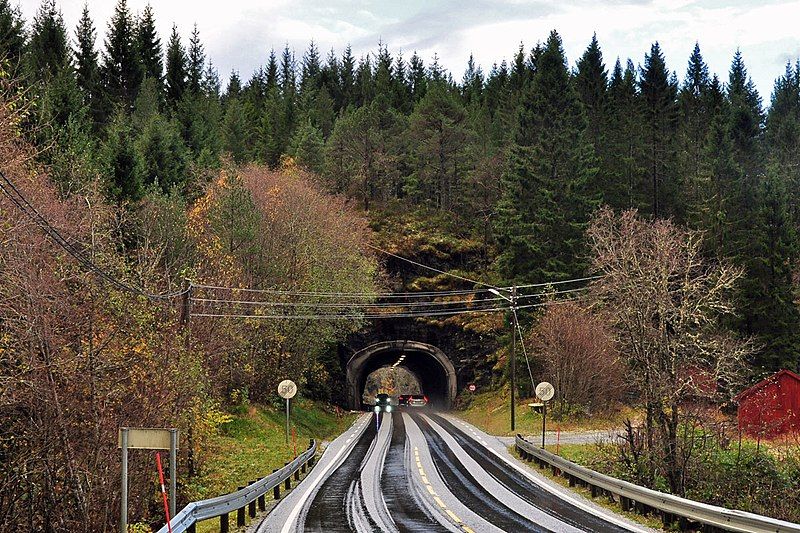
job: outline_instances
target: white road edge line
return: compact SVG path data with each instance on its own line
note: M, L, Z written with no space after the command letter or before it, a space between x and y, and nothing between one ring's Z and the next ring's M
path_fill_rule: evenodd
M280 533L290 533L295 522L301 510L310 496L321 482L327 478L327 474L335 465L338 467L337 463L339 459L345 451L351 451L353 447L349 445L354 439L357 434L360 435L365 430L367 423L371 423L371 417L369 417L366 422L362 422L351 435L339 451L322 471L320 471L316 478L306 489L288 516L286 521Z
M510 459L505 457L491 447L481 438L474 439L496 456L530 480L547 491L559 498L567 501L582 510L625 529L639 533L649 533L647 529L642 529L634 525L619 519L615 516L609 513L605 513L586 504L561 491L556 490ZM441 415L452 422L458 422L473 433L477 438L479 436L468 423L462 420L445 415Z

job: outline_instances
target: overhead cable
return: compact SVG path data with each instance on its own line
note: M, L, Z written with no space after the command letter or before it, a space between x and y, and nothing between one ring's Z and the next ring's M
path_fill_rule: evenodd
M464 281L466 281L475 285L479 285L495 289L499 289L496 286L468 278L432 267L398 255L368 243L365 245L370 248L395 258L426 269Z
M152 294L139 287L133 286L120 280L98 266L88 258L62 235L29 201L6 175L0 169L0 190L29 218L53 241L88 270L92 271L102 279L121 290L147 297L149 299L171 299L186 293L186 289L167 294Z

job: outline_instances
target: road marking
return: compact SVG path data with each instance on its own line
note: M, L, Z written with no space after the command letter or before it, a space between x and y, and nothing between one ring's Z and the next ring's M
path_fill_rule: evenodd
M352 451L352 447L347 445L354 439L350 437L333 458L319 474L315 480L308 486L288 516L281 533L290 533L299 514L311 494L315 489L326 477L328 473L345 451ZM371 418L360 424L353 433L353 436L362 433L367 424Z
M646 530L617 518L617 517L594 508L578 500L570 494L562 492L554 488L547 483L537 478L534 474L527 470L527 465L523 467L510 458L506 457L485 442L476 431L474 431L473 427L464 421L454 417L444 416L442 417L451 422L457 421L472 433L476 438L487 450L535 484L557 497L594 516L607 521L629 531L640 533L644 533Z
M448 509L446 505L440 497L438 496L426 475L420 459L419 450L416 445L414 448L414 453L419 473L422 481L429 493L433 498L435 502L440 506L451 519L454 523L462 525L462 529L467 533L476 533L470 528L463 524L462 520L452 511Z

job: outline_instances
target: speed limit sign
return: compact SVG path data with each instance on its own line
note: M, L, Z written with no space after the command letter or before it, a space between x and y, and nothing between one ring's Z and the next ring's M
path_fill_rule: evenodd
M295 383L291 380L286 379L281 382L278 386L278 393L282 398L287 399L293 398L297 392L297 387Z

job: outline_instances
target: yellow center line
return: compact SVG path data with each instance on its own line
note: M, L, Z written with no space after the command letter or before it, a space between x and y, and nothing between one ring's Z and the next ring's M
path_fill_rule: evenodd
M436 493L429 481L426 475L420 459L418 447L414 447L414 452L417 465L422 481L430 494L436 502L456 524L460 524L465 533L476 533L468 526L463 524L462 520L454 513L448 509L446 505Z

